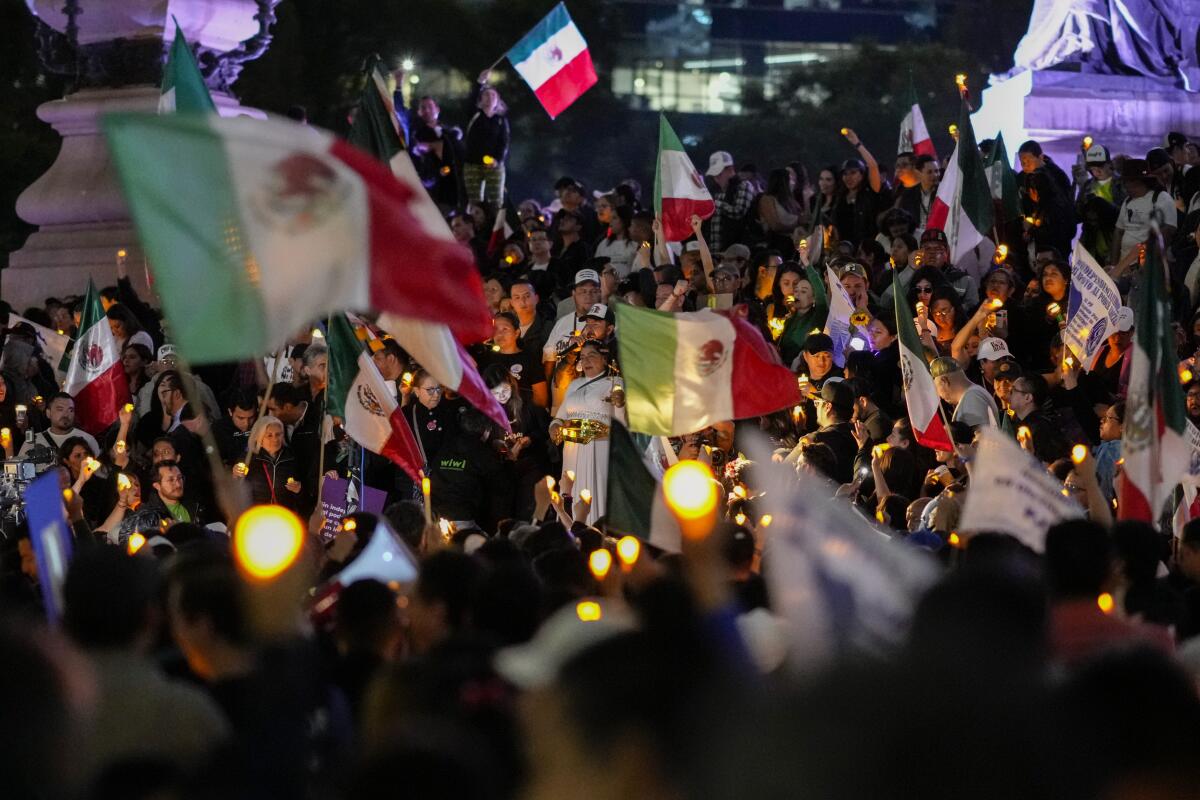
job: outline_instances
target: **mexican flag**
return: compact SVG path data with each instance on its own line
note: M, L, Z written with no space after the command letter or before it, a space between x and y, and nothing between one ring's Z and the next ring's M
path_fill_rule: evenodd
M190 48L177 22L176 32L164 69L158 108L159 113L184 112L193 113L217 113L216 107L209 92Z
M910 98L909 108L901 123L898 147L897 153L912 153L916 155L927 154L937 159L936 151L924 120L922 112L917 100L916 93L910 82L909 92Z
M396 114L394 99L395 82L393 77L382 70L378 56L373 56L368 60L365 81L347 138L350 143L388 164L397 153L406 149L405 137Z
M616 305L616 332L621 352L638 355L623 362L627 414L631 431L671 437L700 430L716 422L755 417L799 404L800 398L796 375L780 364L776 353L749 322L708 309L685 313L668 313L621 304Z
M663 493L660 488L664 467L655 456L662 451L656 438L631 433L618 421L614 420L610 429L606 510L606 526L611 535L633 535L667 552L679 552L682 538L678 523L667 507Z
M704 182L703 178L695 168L686 153L682 144L664 116L660 114L660 140L654 187L654 206L657 217L661 220L666 241L683 241L693 235L690 219L694 213L704 219L711 217L715 210L715 203Z
M1124 461L1124 480L1119 482L1119 519L1139 520L1155 524L1180 477L1188 474L1192 448L1187 440L1185 407L1177 371L1169 298L1159 249L1161 241L1155 232L1147 249L1147 262L1137 308L1134 343L1126 401L1127 410L1121 450Z
M1020 207L1017 177L1008 156L1002 133L997 133L990 155L985 162L985 171L993 200L999 203L1002 222L1012 221L1020 217Z
M903 389L912 429L917 440L923 446L953 453L953 445L940 413L940 403L916 328L913 314L903 291L894 291L894 296Z
M161 116L114 113L102 122L124 192L144 248L149 256L175 341L194 364L238 360L260 356L331 310L372 308L446 325L463 342L481 341L491 335L491 318L471 252L453 238L409 165L400 177L367 154L321 130L287 121L175 114Z
M994 216L991 191L980 154L977 147L968 109L964 101L958 123L959 137L954 153L946 169L928 217L926 229L940 229L945 233L950 245L950 263L954 263L980 243L992 227Z
M89 279L88 289L83 305L78 337L73 350L63 390L75 398L77 424L88 433L97 434L117 420L119 408L129 401L130 393L117 341L109 325L93 282Z
M386 382L375 365L368 349L363 347L345 314L334 314L331 319L327 341L329 347L327 401L326 413L341 418L347 434L367 450L385 456L402 468L415 481L419 481L424 460L419 446Z

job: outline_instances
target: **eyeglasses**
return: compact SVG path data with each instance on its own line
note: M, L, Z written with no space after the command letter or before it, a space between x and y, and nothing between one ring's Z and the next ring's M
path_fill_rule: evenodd
M918 285L916 288L916 292L919 294L932 294L932 287L928 285Z
M932 312L933 316L938 317L947 317L952 316L954 310L950 309L939 309Z
M439 387L420 387L419 390L428 394L432 395L436 395L442 393L442 387L438 386Z

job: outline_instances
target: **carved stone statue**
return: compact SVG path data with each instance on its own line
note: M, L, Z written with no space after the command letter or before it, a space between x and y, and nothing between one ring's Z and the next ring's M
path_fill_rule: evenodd
M1169 81L1190 92L1200 91L1200 70L1197 63L1197 34L1200 23L1200 9L1194 0L1035 0L1029 27L1014 53L1014 74L1026 70L1043 70L1063 64L1080 64L1083 71L1105 74L1137 75Z

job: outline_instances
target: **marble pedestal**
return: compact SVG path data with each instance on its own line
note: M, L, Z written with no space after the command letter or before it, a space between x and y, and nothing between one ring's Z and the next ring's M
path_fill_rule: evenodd
M39 226L21 249L10 256L9 267L1 272L0 296L18 310L41 303L46 297L84 293L89 275L99 288L116 282L116 252L125 249L129 276L140 292L147 291L147 273L139 243L120 192L107 146L99 129L99 119L106 113L135 111L155 112L160 91L157 86L144 85L110 89L83 90L39 106L38 117L52 126L63 138L61 151L51 168L18 198L16 210L23 219ZM222 115L246 114L263 117L262 111L243 107L231 96L214 93L214 99Z
M1065 170L1078 158L1083 137L1088 134L1114 154L1143 157L1148 149L1162 145L1166 131L1200 134L1200 96L1151 78L1047 70L1029 71L996 81L983 92L981 109L971 116L977 139L989 138L1002 131L1008 153L1016 161L1016 150L1025 140L1034 139Z

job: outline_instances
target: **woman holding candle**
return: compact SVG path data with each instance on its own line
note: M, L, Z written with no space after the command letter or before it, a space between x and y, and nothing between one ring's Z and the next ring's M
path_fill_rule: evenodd
M249 482L252 501L257 504L277 504L298 512L302 504L299 465L291 451L285 444L285 430L283 422L275 417L267 415L260 418L251 429L249 439L249 462L244 465L235 465L232 471L235 479L244 479Z
M590 525L605 513L610 429L614 419L624 422L623 396L613 390L620 386L619 379L609 373L609 351L597 341L587 341L581 348L578 362L584 374L571 383L554 419L549 426L550 437L556 444L563 443L563 476L569 471L575 474L574 493L586 488L592 492L592 503L585 522Z
M502 365L494 364L483 370L482 375L491 393L504 410L512 427L512 434L496 438L501 453L516 471L516 485L511 497L512 507L508 515L516 519L532 519L534 507L534 485L549 473L550 465L548 455L548 415L542 407L528 401L519 390L517 378Z

